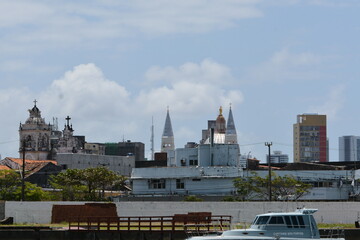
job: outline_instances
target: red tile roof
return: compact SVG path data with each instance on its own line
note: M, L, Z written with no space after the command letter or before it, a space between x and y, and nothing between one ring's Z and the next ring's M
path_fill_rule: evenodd
M39 163L52 163L56 165L57 165L57 162L54 160L33 160L25 159L25 164L28 165L26 164ZM24 159L18 158L14 158L8 157L6 158L20 165L21 166L22 166L23 160Z
M8 166L0 165L0 170L10 170L10 168Z

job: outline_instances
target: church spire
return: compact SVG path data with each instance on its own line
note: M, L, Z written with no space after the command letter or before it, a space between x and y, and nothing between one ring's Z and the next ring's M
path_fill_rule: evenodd
M227 143L236 144L237 142L237 134L235 125L232 112L231 106L230 104L230 108L228 117L226 130L225 141Z
M165 124L162 137L173 137L173 133L171 121L169 113L169 107L167 110L166 121L165 119Z
M162 152L166 152L170 150L175 150L174 142L174 138L171 121L169 112L169 108L168 108L163 132L162 136L161 149Z

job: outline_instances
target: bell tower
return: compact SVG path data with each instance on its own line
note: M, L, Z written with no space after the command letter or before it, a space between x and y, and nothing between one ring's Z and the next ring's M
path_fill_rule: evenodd
M19 132L19 140L20 138L19 147L19 155L22 159L22 149L24 145L26 151L25 158L32 160L45 160L49 159L50 149L51 151L50 141L50 137L52 129L52 125L45 123L45 119L41 117L41 112L36 105L37 101L35 99L33 108L28 110L30 115L24 124L20 123Z

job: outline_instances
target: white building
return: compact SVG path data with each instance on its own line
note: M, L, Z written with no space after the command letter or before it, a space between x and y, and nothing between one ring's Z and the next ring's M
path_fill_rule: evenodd
M343 137L339 137L339 161L349 161L353 162L356 161L360 161L360 137L358 136L341 136Z
M242 174L242 169L235 167L200 167L173 167L151 168L134 168L131 177L133 191L131 192L135 195L171 195L175 194L180 195L197 195L201 194L212 195L226 195L233 194L235 190L232 180Z
M275 164L284 163L288 163L289 161L289 156L286 154L284 154L280 151L273 151L273 155L272 153L270 159L271 159L271 163ZM267 153L266 158L266 162L268 162L269 157Z

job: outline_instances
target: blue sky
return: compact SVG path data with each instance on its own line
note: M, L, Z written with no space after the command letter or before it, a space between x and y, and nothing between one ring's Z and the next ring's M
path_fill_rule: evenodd
M159 150L167 106L169 106L175 138L176 147L182 147L188 142L201 140L201 130L207 127L207 120L216 118L219 106L223 106L226 118L231 102L242 155L250 153L261 160L267 152L264 142L273 141L273 150L280 150L292 157L292 125L296 122L296 114L309 113L327 114L328 120L328 135L330 143L330 161L338 161L338 137L345 135L360 135L358 124L360 117L357 106L359 85L360 41L360 2L356 0L190 0L176 1L154 0L117 1L113 0L63 1L29 0L1 0L0 5L0 90L1 116L0 156L17 156L19 123L25 121L35 98L46 122L52 122L52 118L57 116L60 130L65 123L65 117L69 114L76 135L85 135L88 142L114 142L128 140L145 142L147 157L150 152L151 120L154 116L155 134L155 149Z

